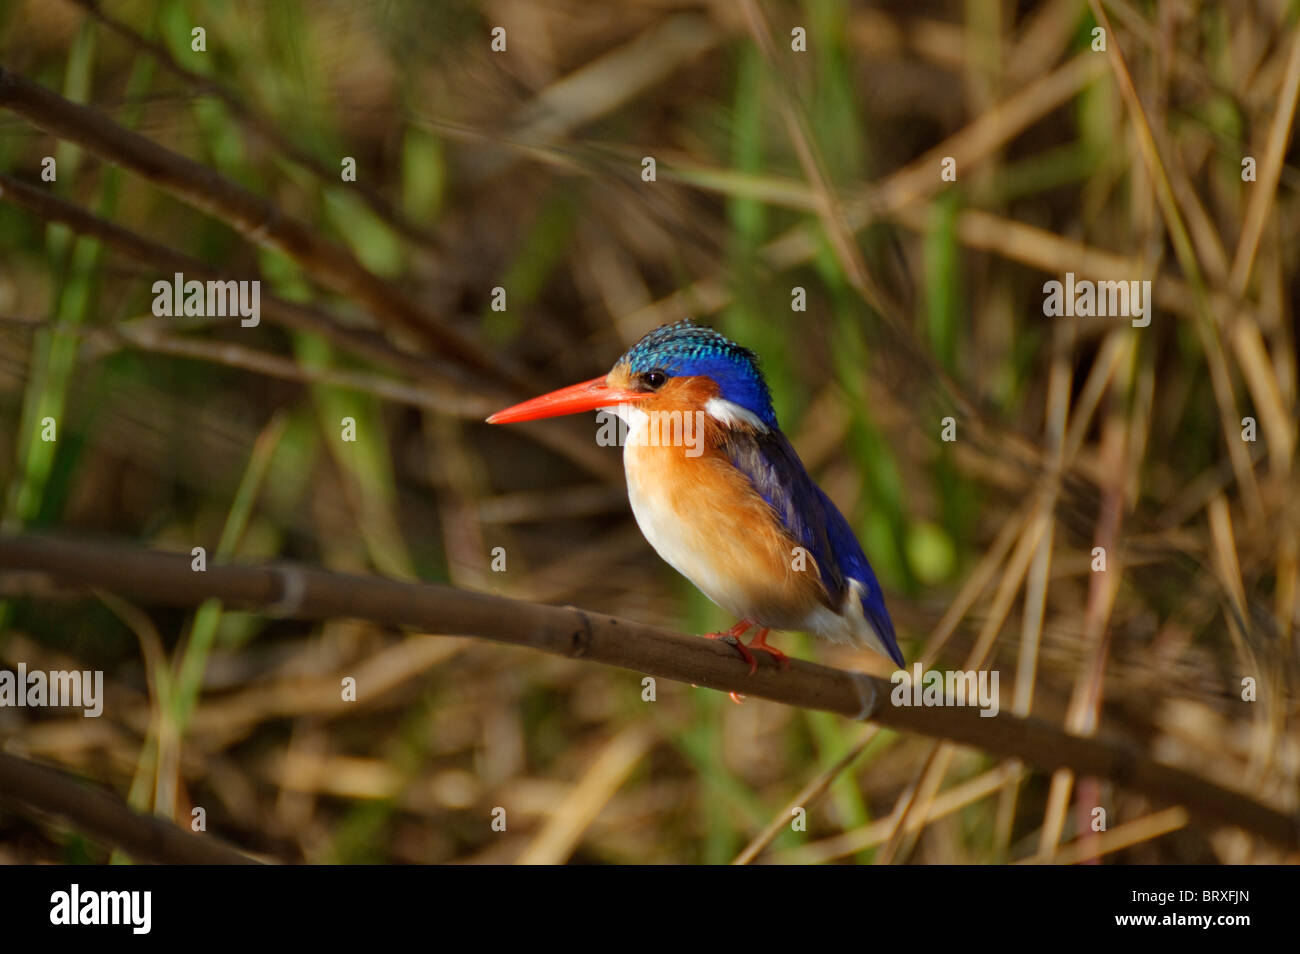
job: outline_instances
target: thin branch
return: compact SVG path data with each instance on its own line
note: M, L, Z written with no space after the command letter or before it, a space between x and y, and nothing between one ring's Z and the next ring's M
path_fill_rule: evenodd
M211 566L204 572L192 571L189 553L169 553L121 545L34 536L0 538L0 570L47 573L59 581L101 587L146 603L193 607L214 596L230 606L296 619L359 618L386 625L420 627L434 632L464 634L528 647L555 655L592 660L633 671L861 719L1014 758L1048 771L1066 767L1078 774L1110 778L1122 786L1165 802L1183 805L1211 826L1236 825L1290 850L1300 850L1300 819L1249 797L1151 759L1128 744L1074 736L1042 721L1002 714L990 718L969 707L890 706L891 683L881 679L797 660L786 670L764 665L752 676L730 646L572 607L538 605L431 584L414 584L335 573L293 564Z
M107 845L121 847L136 860L168 864L200 864L213 865L254 864L258 862L212 836L191 834L164 818L137 814L123 801L112 793L90 785L62 771L6 753L0 753L0 799L40 814L52 814L64 819L94 839Z
M262 294L261 302L266 318L287 328L315 333L344 350L388 366L421 383L442 414L469 414L467 401L480 401L487 410L510 403L525 392L502 389L482 382L458 365L397 347L379 333L340 324L328 311L314 305L290 301L272 294ZM206 262L157 243L137 233L99 217L40 188L0 173L0 197L48 221L63 222L79 234L93 237L118 254L164 274L180 271L195 279L231 278ZM551 427L529 429L530 438L553 449L605 482L622 482L622 467L575 428L555 421Z
M1256 187L1251 191L1245 220L1233 260L1230 278L1230 291L1237 297L1243 296L1248 287L1255 258L1277 191L1300 95L1300 27L1294 31L1285 75L1279 93L1279 104L1270 127Z
M258 278L256 274L248 275L225 273L204 261L152 240L129 229L95 215L43 189L0 172L0 197L46 221L63 223L79 234L94 238L116 253L170 278L172 273L181 272L198 281L225 278ZM372 360L378 361L422 381L444 380L461 391L482 389L487 400L497 400L503 391L489 391L478 386L465 371L446 362L396 347L374 332L342 325L327 312L317 307L284 299L272 294L263 294L259 302L267 318L284 327L318 334L335 345Z
M129 322L107 329L78 329L89 344L109 351L126 344L150 352L218 364L252 373L305 384L319 384L348 389L390 401L474 421L481 420L497 406L474 394L458 394L448 389L433 390L427 386L415 386L371 373L308 365L270 352L225 341L208 341L161 333L155 325Z
M752 863L790 823L794 812L798 809L807 810L823 796L837 778L857 760L876 737L879 731L876 726L869 726L859 740L853 744L847 752L831 766L812 779L780 810L772 817L768 823L732 861L732 865L747 865Z
M1118 41L1100 0L1089 0L1094 17L1111 38L1106 50L1116 81L1129 113L1139 153L1150 177L1155 197L1178 262L1193 292L1196 306L1194 318L1217 404L1226 447L1232 462L1244 503L1254 522L1262 527L1265 520L1263 503L1245 443L1237 439L1239 415L1231 376L1220 343L1220 325L1210 305L1208 293L1194 248L1176 201L1156 139Z
M274 126L270 120L256 112L216 80L193 71L178 63L162 44L149 39L123 21L105 12L97 0L70 0L86 10L89 14L128 42L152 55L163 67L194 87L198 94L212 96L221 101L236 119L255 135L324 182L337 180L337 172L329 169L318 159L292 142ZM433 233L408 219L381 192L359 180L348 184L388 225L406 237L436 251L443 251L443 245Z
M314 228L285 214L275 203L249 191L214 170L119 125L94 109L77 104L0 66L0 107L7 108L54 136L77 144L99 157L139 175L193 207L220 219L253 243L278 250L290 257L320 284L359 301L393 327L403 329L447 356L500 382L526 390L536 389L536 382L473 339L430 314L417 301L371 272L346 248L322 237Z

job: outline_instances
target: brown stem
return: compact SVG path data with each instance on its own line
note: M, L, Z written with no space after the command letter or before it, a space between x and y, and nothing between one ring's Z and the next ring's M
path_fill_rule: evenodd
M168 864L204 864L211 865L254 864L258 862L210 835L189 833L163 818L137 814L118 797L59 770L6 753L0 753L0 800L10 802L34 812L61 817L86 834L105 844L122 848L136 860Z
M438 633L463 634L520 645L561 656L584 658L633 671L861 719L1014 758L1048 771L1066 767L1077 774L1103 777L1162 801L1184 805L1210 825L1237 825L1289 850L1300 850L1300 820L1240 793L1155 761L1130 746L1096 738L1083 738L1041 721L1002 713L987 718L971 707L892 706L890 682L795 659L787 670L764 665L752 676L730 646L580 609L534 604L432 584L414 584L337 573L291 564L209 566L204 572L192 571L189 553L169 553L121 545L38 536L0 537L0 570L41 571L61 582L98 586L150 604L193 607L214 596L232 606L296 619L361 618L385 625L422 627Z
M54 136L75 143L107 161L134 172L192 206L217 217L256 244L275 248L292 258L321 285L359 301L387 323L421 339L446 356L510 386L532 391L537 383L508 366L479 343L432 316L413 299L369 271L346 248L322 237L310 226L289 216L271 201L249 191L214 170L119 125L95 110L71 101L0 66L0 107L7 108Z
M337 173L328 169L315 157L292 142L266 118L257 113L228 89L215 80L188 69L176 61L163 45L147 38L123 21L105 12L96 0L71 0L112 31L150 55L165 68L192 86L198 94L210 95L221 101L236 119L252 132L297 164L307 169L323 182L337 180ZM397 210L382 193L360 180L348 184L388 225L408 238L436 251L442 251L442 245L433 233L412 222Z
M292 301L264 293L261 306L268 319L284 327L313 332L345 350L386 365L424 384L440 409L449 414L468 413L468 400L478 401L488 411L509 404L528 393L487 385L457 365L396 347L380 334L339 324L330 313L314 305ZM118 254L166 275L179 271L197 279L231 278L211 265L99 217L44 190L0 172L0 197L48 221L63 222L79 234L93 237ZM532 430L531 436L606 482L622 482L622 467L576 428L555 421L552 427Z

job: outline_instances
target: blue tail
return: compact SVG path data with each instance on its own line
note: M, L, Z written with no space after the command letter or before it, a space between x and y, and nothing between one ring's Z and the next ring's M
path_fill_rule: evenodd
M820 489L816 488L826 514L827 535L834 559L845 578L856 580L863 584L864 592L860 602L865 616L888 651L891 659L902 669L906 664L898 643L894 627L884 601L883 591L854 533L836 506Z

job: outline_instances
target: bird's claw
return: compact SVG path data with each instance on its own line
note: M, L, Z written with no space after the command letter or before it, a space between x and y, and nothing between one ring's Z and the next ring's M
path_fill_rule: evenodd
M782 670L788 670L790 667L790 659L787 655L771 646L750 644L748 650L756 650L768 653L774 658Z
M704 634L706 638L723 641L733 646L742 658L750 667L750 676L757 671L757 663L755 657L735 634L723 632Z

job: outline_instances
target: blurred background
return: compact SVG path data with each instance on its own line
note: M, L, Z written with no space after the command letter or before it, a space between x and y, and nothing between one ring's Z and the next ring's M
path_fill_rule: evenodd
M1003 710L1126 741L1149 755L1293 812L1298 808L1296 320L1300 167L1290 131L1300 76L1299 3L1278 1L1106 0L1104 25L1086 0L690 2L204 0L0 1L0 66L196 162L268 204L249 222L216 179L125 170L111 148L84 149L50 134L41 116L0 109L0 462L5 533L71 533L230 560L278 559L592 609L696 633L733 622L655 556L630 517L617 449L596 447L594 419L489 429L481 418L510 402L601 373L646 330L690 315L759 353L785 430L819 482L850 519L881 579L910 665L999 670ZM638 674L451 635L400 631L348 619L311 624L222 609L176 612L11 574L0 591L0 665L105 671L104 717L57 709L0 708L0 747L89 777L185 827L201 805L210 830L253 854L285 862L726 863L745 851L759 862L1279 862L1280 850L1099 780L1054 777L974 750L662 680L648 703ZM262 280L262 321L154 316L152 283L185 277ZM1078 278L1153 281L1152 322L1044 316L1044 282ZM122 861L64 825L0 811L0 862ZM793 655L887 676L882 658L788 634L775 642ZM327 244L283 242L288 222Z

